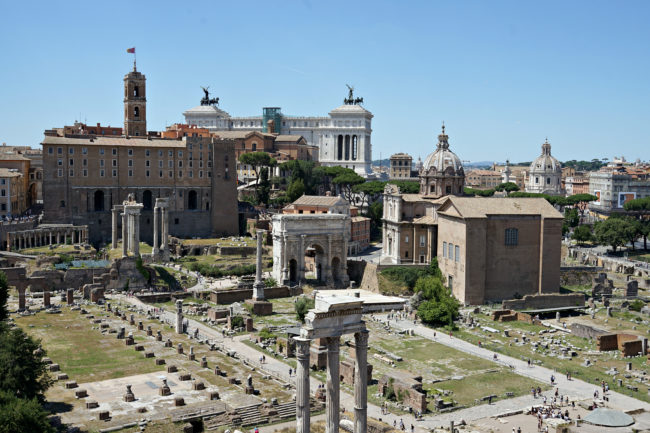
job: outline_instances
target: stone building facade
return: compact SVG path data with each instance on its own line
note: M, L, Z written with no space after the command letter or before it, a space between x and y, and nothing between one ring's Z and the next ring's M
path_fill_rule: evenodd
M557 292L560 286L561 234L563 216L543 198L509 198L457 197L449 196L437 210L438 229L437 250L438 262L447 286L461 302L468 304L480 304L490 301L498 301L518 295L538 294Z
M650 197L650 179L627 173L623 168L619 170L613 170L593 172L589 173L589 193L597 197L597 200L589 203L589 209L594 212L607 215L613 212L619 212L624 211L624 203L632 199Z
M373 115L361 105L361 98L353 98L351 94L344 100L344 104L330 111L328 116L285 116L279 107L264 107L262 116L233 117L228 113L215 105L201 105L183 112L185 123L208 129L212 132L223 131L256 131L268 133L268 120L274 120L275 132L281 135L298 135L304 137L308 145L318 147L318 161L325 166L343 166L354 170L365 178L373 175L371 164L372 160L371 125Z
M43 222L89 226L89 242L97 245L111 242L112 208L133 194L133 199L143 204L140 225L141 240L151 243L153 239L153 209L157 198L169 198L169 235L185 238L230 235L238 233L238 209L235 168L236 164L234 141L212 137L187 136L171 139L153 137L146 129L146 77L136 69L124 77L124 136L68 133L62 128L46 131L42 144L44 183L43 187L44 203Z
M412 162L412 157L408 154L399 152L401 153L392 154L389 160L389 178L397 180L409 180L413 177Z
M397 186L389 184L385 186L384 197L382 264L428 264L436 256L447 285L462 303L476 304L510 298L517 294L523 295L558 291L559 276L562 215L542 198L472 197L459 197L456 188L464 177L459 158L449 150L447 136L441 133L437 150L427 158L421 171L421 194L403 194Z
M28 201L27 192L25 189L25 176L16 169L0 168L0 217L5 218L9 218L20 215L27 210Z

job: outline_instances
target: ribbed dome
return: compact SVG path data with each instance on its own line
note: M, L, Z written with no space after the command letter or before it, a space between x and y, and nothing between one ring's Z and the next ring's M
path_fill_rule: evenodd
M444 133L445 128L443 124L442 130L442 134L438 135L438 140L437 149L424 160L422 170L426 172L433 168L434 169L439 172L443 172L451 166L454 175L464 173L461 160L456 154L449 149L448 136Z
M551 154L551 146L547 139L542 145L542 151L541 155L534 160L530 166L530 173L534 174L561 173L561 163L555 158Z

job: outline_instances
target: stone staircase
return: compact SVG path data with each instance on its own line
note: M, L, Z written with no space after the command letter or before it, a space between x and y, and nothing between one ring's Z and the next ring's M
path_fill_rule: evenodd
M255 405L237 408L235 409L238 414L241 418L241 422L240 426L260 425L269 423L269 417L262 416L259 410L259 405Z
M278 415L269 416L264 415L260 412L261 404L256 404L233 409L241 420L231 424L242 427L251 426L258 426L286 419L294 418L296 413L296 403L292 401L274 405ZM224 425L229 424L223 417L209 417L203 419L204 423L204 429L207 431L215 430ZM322 409L321 404L312 398L312 405L311 412Z

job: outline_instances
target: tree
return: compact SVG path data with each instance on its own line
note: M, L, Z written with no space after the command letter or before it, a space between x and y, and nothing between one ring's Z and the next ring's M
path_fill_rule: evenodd
M507 183L502 183L498 185L495 189L498 191L506 191L507 193L519 191L519 188L517 184L512 182L505 182Z
M408 194L415 194L419 193L420 185L419 187L419 182L415 181L395 180L391 180L386 183L397 185L399 188L401 193Z
M450 292L442 283L441 279L434 276L426 276L418 280L415 286L415 291L421 293L425 300L418 307L418 315L423 322L430 325L435 326L453 325L453 321L458 318L460 305Z
M351 204L353 204L354 195L353 188L357 185L364 183L365 179L352 170L350 169L344 169L348 172L344 172L335 177L332 181L332 183L338 186L342 192L345 199Z
M591 227L588 225L581 225L576 227L571 238L580 244L584 244L586 242L592 241L594 237Z
M4 272L0 271L0 322L4 322L8 317L7 302L9 293L9 289L7 277Z
M296 301L294 305L295 310L297 319L304 323L304 318L307 313L310 309L314 308L314 299L306 297L302 296L304 297L299 297Z
M294 160L284 162L280 165L280 169L286 173L288 173L289 180L286 185L290 185L294 181L298 179L302 179L305 189L305 193L309 195L317 195L324 194L326 185L325 186L323 180L325 176L323 171L323 167L316 167L314 161Z
M644 245L644 250L647 250L647 239L650 234L650 197L645 197L632 200L629 201L624 204L624 209L630 214L636 216L639 222L637 226L638 235L643 237Z
M0 393L0 432L5 433L21 433L25 432L36 433L55 433L56 429L50 424L48 417L49 414L42 408L37 399L25 399L17 397L7 390L2 390Z
M269 167L263 167L260 172L259 186L258 189L258 202L261 204L268 205L270 194L271 185L269 181Z
M368 205L374 202L380 197L384 190L386 183L381 181L369 181L353 186L353 192L359 195L361 199L361 207L364 208L364 202Z
M258 195L258 187L260 176L260 171L262 167L274 167L278 162L267 153L265 152L252 152L250 153L245 153L241 154L238 161L242 164L248 165L252 167L255 173L256 179L255 187L256 195Z
M578 212L578 210L574 208L566 208L564 214L565 223L570 227L574 227L578 226L580 219Z
M44 351L39 347L40 341L32 339L19 328L9 329L5 324L0 330L0 389L8 391L20 398L30 399L34 398L43 399L43 394L53 382L46 370L47 364L42 361Z
M626 244L630 238L636 232L636 228L627 219L610 216L611 217L603 221L596 222L594 226L594 234L597 242L602 245L610 245L615 253L617 248Z
M288 188L287 187L287 192L286 196L287 196L289 202L293 202L303 195L305 191L305 186L303 180L299 178L291 182Z

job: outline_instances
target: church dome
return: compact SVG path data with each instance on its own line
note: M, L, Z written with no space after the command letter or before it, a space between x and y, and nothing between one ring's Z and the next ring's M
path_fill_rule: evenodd
M443 124L442 130L442 134L438 135L438 140L437 149L432 153L427 156L422 165L422 170L426 172L433 169L438 172L446 172L451 171L450 175L457 175L464 174L464 172L460 158L453 152L449 150L448 135L445 134L445 128Z
M542 151L541 155L536 158L530 165L530 173L533 174L552 174L550 173L558 174L562 172L561 163L555 158L551 155L551 146L547 139L542 145Z

